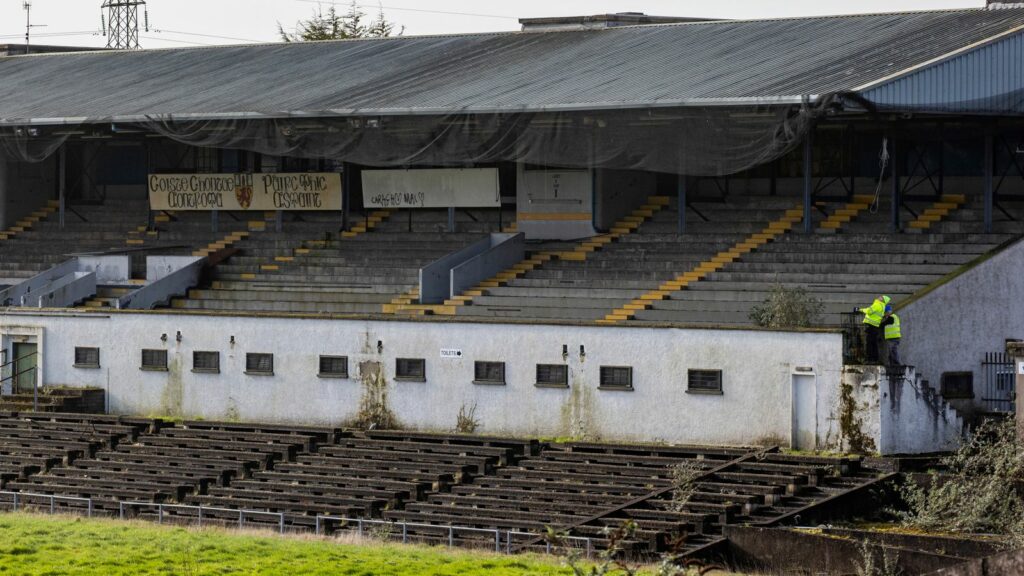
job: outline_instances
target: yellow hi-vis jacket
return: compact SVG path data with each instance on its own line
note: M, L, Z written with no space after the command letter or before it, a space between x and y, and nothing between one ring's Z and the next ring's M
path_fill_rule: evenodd
M897 314L891 314L892 324L887 324L884 329L884 338L887 340L901 339L901 333L900 320Z
M883 296L883 297L875 299L869 307L859 309L864 315L863 323L867 324L874 327L879 327L883 319L886 305L891 299L887 296Z

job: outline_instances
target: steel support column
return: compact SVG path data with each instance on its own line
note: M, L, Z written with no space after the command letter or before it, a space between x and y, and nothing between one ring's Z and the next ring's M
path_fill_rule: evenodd
M896 233L901 231L900 212L902 201L901 196L899 150L895 134L889 138L890 150L891 182L892 199L891 212L891 232Z
M455 207L448 207L448 233L455 233Z
M352 183L352 164L345 162L342 166L342 177L343 181L342 186L342 230L347 231L349 228L350 202L350 194Z
M682 174L678 176L677 188L678 202L678 234L682 235L686 233L686 217L688 177Z
M813 126L808 132L804 140L803 153L804 199L804 233L809 235L812 231L812 198L814 185L813 180Z
M994 136L991 130L986 130L985 135L983 180L984 178L984 233L991 233L993 228L994 185L993 187L994 173Z
M65 226L66 183L66 143L60 147L58 158L58 177L59 181L58 185L59 199L59 227L62 231Z

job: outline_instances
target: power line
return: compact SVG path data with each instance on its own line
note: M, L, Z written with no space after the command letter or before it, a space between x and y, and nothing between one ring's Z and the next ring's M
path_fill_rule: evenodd
M153 30L153 32L160 33L167 33L181 35L203 37L217 39L229 40L253 43L265 43L269 41L265 40L259 40L244 38L233 37L187 32L162 29L158 30Z
M172 42L196 46L217 46L214 44L204 43L191 41L172 39L173 38L150 36L140 36L140 38L151 40L168 42Z
M93 31L65 32L56 32L36 33L32 34L32 38L45 37L79 36L84 35L99 35L98 29ZM24 38L24 34L19 34L15 35L0 35L0 39L17 38Z
M377 5L377 6L370 5L356 4L357 8L368 9L374 9L378 8L399 11L447 15L451 15L475 17L514 20L518 21L518 17L489 14L459 12L419 9ZM335 0L296 0L294 1L315 4L329 4L333 6L340 5L351 5L350 3L334 1Z

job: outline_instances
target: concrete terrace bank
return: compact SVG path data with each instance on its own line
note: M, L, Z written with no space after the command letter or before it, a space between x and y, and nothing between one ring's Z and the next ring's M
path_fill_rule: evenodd
M461 406L475 406L480 432L491 434L587 437L619 441L657 441L719 444L788 443L803 429L803 447L839 448L838 404L842 364L842 335L837 332L779 332L750 329L616 328L575 325L546 325L221 316L213 323L208 316L171 313L87 313L51 310L25 311L0 313L0 332L5 350L17 341L37 342L40 352L40 380L44 386L96 386L108 391L108 412L309 424L344 424L354 421L365 389L379 369L385 379L388 405L402 427L426 430L453 430ZM688 389L688 370L721 370L721 394ZM475 361L504 362L505 385L474 384ZM537 387L537 364L567 365L568 387ZM599 386L602 367L632 367L632 389L614 389ZM421 382L394 378L398 358L425 359L425 378ZM347 356L349 378L325 378L318 374L320 356ZM273 354L273 375L246 374L246 354ZM193 352L219 352L219 373L193 372ZM167 371L141 370L142 350L167 350ZM99 348L99 368L75 367L75 347ZM796 387L801 388L800 401L793 400Z

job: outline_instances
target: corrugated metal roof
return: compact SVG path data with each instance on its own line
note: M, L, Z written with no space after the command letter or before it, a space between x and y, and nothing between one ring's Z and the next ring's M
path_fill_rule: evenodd
M880 109L924 112L974 114L1024 114L1024 31L1019 31L947 58L864 90L861 95Z
M1024 24L1024 9L1008 10L967 10L792 19L690 23L565 32L480 34L351 41L32 56L0 58L0 124L133 120L149 114L207 117L379 114L569 110L757 102L794 102L800 97L852 89Z

